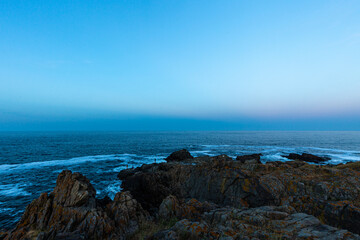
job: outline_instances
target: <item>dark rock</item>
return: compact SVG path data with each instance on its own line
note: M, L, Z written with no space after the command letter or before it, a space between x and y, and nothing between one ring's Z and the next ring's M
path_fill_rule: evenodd
M266 164L244 164L224 156L208 157L207 161L203 161L198 164L164 163L144 168L139 168L130 176L124 179L122 185L123 189L131 192L134 197L147 209L153 209L158 208L166 196L172 195L179 199L187 199L194 198L201 202L206 201L214 203L220 206L245 207L257 207L269 205L275 206L286 205L291 205L298 211L313 215L320 218L322 222L333 226L347 229L359 233L357 217L359 213L360 185L360 173L357 166L351 164L335 167L313 165L298 161L280 162L270 162ZM337 205L344 206L339 210L335 210ZM347 208L352 210L346 214ZM347 206L342 201L348 201ZM350 204L355 207L348 208Z
M65 207L79 207L79 206L92 208L96 205L95 201L96 191L88 179L79 173L72 173L68 170L64 170L59 174L57 179L56 186L53 192L55 204L61 205Z
M112 201L110 197L106 196L104 198L100 199L96 199L96 206L99 207L104 208L110 203L112 203Z
M57 181L56 186L51 194L44 193L37 199L28 205L16 228L9 232L5 239L41 239L45 240L62 239L124 239L138 229L139 224L146 219L147 214L133 198L129 192L118 193L113 201L107 198L100 200L95 199L95 190L87 178L80 174L65 170L59 174ZM98 202L100 206L96 206Z
M358 235L323 224L316 217L302 213L296 213L294 208L287 206L275 207L277 206L265 206L251 209L244 208L240 209L232 208L219 208L203 213L200 221L189 220L185 218L177 222L174 226L169 229L160 231L149 238L154 240L185 239L325 239L360 239Z
M193 159L193 157L186 149L182 149L182 150L177 151L170 154L165 160L168 162L175 161L179 161L179 162L184 160Z
M283 155L283 157L293 160L298 160L307 162L318 163L322 163L326 161L331 160L331 158L325 157L320 157L315 155L304 153L301 154L301 155L293 153L292 153L288 155L289 156Z
M195 199L191 199L186 202L178 200L175 196L171 195L163 200L159 208L159 216L163 219L170 219L175 217L178 219L183 219L183 218L195 220L201 220L203 213L208 212L219 207L215 204L207 202L201 202Z
M3 231L0 230L0 240L2 240L6 238L8 234L7 232Z
M238 156L237 155L236 160L241 162L243 163L247 162L256 163L261 163L260 158L263 155L261 154L252 154L250 155L246 155Z
M147 210L158 207L164 198L165 198L172 193L177 193L176 186L170 181L174 181L171 175L177 166L173 165L168 165L164 163L159 164L152 164L145 167L136 168L132 175L128 174L126 178L124 178L121 187L127 190L131 190L132 194L143 207ZM122 171L118 174L123 177Z

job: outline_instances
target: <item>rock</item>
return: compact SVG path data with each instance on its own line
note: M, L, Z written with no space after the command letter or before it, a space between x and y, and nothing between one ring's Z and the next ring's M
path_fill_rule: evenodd
M316 217L302 213L297 213L291 206L283 206L279 207L273 206L265 206L256 208L244 208L240 209L232 208L220 208L207 212L202 215L201 221L194 221L187 219L183 219L177 222L174 226L169 229L160 231L149 238L154 240L177 239L321 239L325 240L330 239L360 239L358 235L323 224Z
M256 163L261 163L260 158L263 155L261 154L252 154L250 155L246 155L238 156L237 155L236 160L241 162L243 163L247 162Z
M206 161L200 161L196 164L166 163L148 165L146 168L142 167L135 170L123 180L122 185L123 189L131 192L135 199L143 205L145 209L158 209L163 201L167 196L172 195L179 199L178 205L182 206L181 199L195 199L201 202L208 201L220 206L245 207L251 207L291 205L298 211L313 215L318 218L324 223L349 230L355 233L360 233L358 218L360 203L360 173L355 165L349 164L347 168L343 165L338 167L313 165L298 161L280 162L269 162L265 164L244 164L239 161L233 161L230 157L222 156L208 157ZM343 206L338 209L334 206ZM347 209L352 209L347 214Z
M53 192L55 204L61 205L65 207L80 207L78 206L93 208L96 206L95 200L96 191L93 187L88 179L79 173L72 173L68 170L63 170L58 176L55 188Z
M136 231L140 222L146 220L147 214L132 196L129 192L118 193L113 201L107 198L100 200L95 199L96 192L88 179L79 173L72 173L71 171L65 170L59 174L56 185L53 192L49 194L45 193L28 205L16 228L9 232L5 239L44 239L44 240L57 239L126 239L126 237Z
M133 174L123 179L122 186L123 189L131 192L135 199L139 201L145 209L158 208L164 198L171 194L181 199L190 198L194 198L200 201L209 201L218 204L239 206L239 203L245 206L260 206L266 204L272 204L274 201L268 198L272 196L259 183L259 178L248 176L247 172L240 169L241 163L233 161L231 158L225 155L212 157L207 161L197 165L169 164L165 163L150 165L152 168L137 168Z
M219 207L215 204L207 202L201 202L195 199L191 199L186 202L179 201L175 196L171 195L164 199L159 208L159 214L160 218L165 219L169 219L173 218L182 219L201 220L201 216L204 212L208 212Z
M179 162L184 160L193 159L193 156L185 149L183 149L172 153L165 159L167 162L178 161L179 161Z
M8 233L4 231L0 231L0 240L2 240L6 238L8 234Z
M111 197L106 196L102 199L96 199L96 205L97 207L106 208L107 205L113 201L109 198Z
M170 173L172 172L168 169L174 168L174 166L170 166L162 163L158 165L150 165L153 167L151 169L141 168L137 168L138 172L134 172L134 174L124 178L121 187L131 192L137 201L147 210L154 208L158 208L164 198L171 194L176 194L175 186L172 186L170 182L171 178Z
M175 216L177 216L181 215L181 212L182 210L178 201L176 197L172 195L167 196L162 202L159 207L159 216L164 219L169 219Z
M182 238L191 239L202 239L206 238L209 227L206 222L203 221L199 222L194 222L190 221L187 219L183 219L175 224L171 229L173 231L181 234Z
M315 155L304 153L301 154L301 155L293 153L292 153L288 155L289 156L283 155L283 157L293 160L298 160L307 162L318 163L322 163L329 160L331 159L327 157L320 157Z

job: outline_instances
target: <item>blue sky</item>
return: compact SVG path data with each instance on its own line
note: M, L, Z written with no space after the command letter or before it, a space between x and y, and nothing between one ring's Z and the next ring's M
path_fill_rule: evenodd
M202 1L47 1L31 0L25 1L1 0L0 8L0 130L229 130L360 130L360 1L353 1Z

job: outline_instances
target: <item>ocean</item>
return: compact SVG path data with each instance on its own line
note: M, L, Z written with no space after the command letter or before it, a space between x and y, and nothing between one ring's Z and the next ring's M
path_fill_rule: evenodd
M140 166L145 163L162 162L172 152L186 147L194 156L227 154L232 157L239 155L255 153L263 153L261 161L287 161L282 155L290 153L311 153L316 155L330 157L329 164L337 164L352 161L360 161L360 132L270 132L215 131L211 132L0 132L0 229L13 227L18 220L29 203L43 192L49 192L54 188L57 176L62 170L67 169L81 173L88 177L96 189L99 197L109 196L113 198L116 192L121 190L121 181L116 178L118 171L126 168Z

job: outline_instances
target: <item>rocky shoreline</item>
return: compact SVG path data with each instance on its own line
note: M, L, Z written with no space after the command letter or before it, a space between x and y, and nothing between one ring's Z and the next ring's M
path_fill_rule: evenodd
M50 193L44 193L28 205L22 217L14 229L0 232L0 240L17 239L35 239L39 240L62 239L192 239L360 239L360 172L360 163L352 163L337 165L314 165L306 162L319 163L327 159L308 154L291 154L287 157L293 161L260 163L261 154L242 156L233 159L225 155L194 157L186 150L181 150L171 154L167 159L167 163L144 164L140 167L123 170L117 175L122 182L122 192L117 193L113 201L109 198L96 199L96 191L87 178L81 174L65 170L59 174L54 190Z

